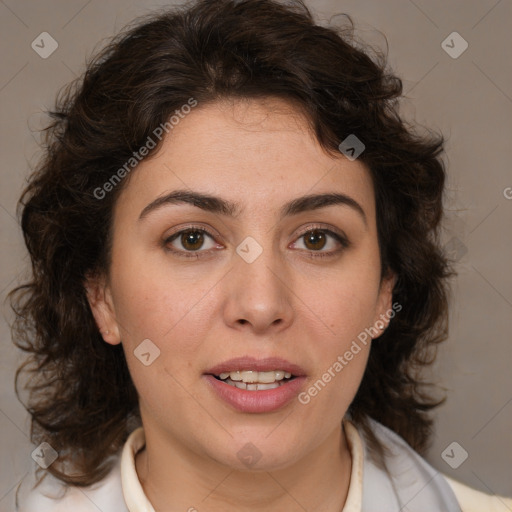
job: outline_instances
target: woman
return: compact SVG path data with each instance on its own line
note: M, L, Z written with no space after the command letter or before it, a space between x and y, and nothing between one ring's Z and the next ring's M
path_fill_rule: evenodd
M89 66L83 80L68 88L59 101L47 137L46 154L23 196L22 227L33 264L34 279L14 293L16 343L33 355L19 372L28 371L32 424L38 487L27 480L18 491L18 510L187 511L274 510L376 511L491 510L494 500L444 476L423 460L432 422L427 413L443 401L429 395L416 371L430 362L436 345L446 337L448 264L435 238L441 217L444 178L441 137L421 137L410 130L396 112L402 82L386 71L384 59L356 48L349 34L315 25L306 7L298 2L289 7L267 0L205 0L148 18L118 36Z

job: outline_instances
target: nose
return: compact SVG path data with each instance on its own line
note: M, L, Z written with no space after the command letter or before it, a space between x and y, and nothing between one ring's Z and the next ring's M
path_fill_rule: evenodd
M294 316L292 283L284 262L271 249L265 249L254 261L248 262L242 257L235 253L233 257L233 267L228 276L225 288L224 316L226 324L235 329L251 331L255 334L275 334L287 328L293 321Z

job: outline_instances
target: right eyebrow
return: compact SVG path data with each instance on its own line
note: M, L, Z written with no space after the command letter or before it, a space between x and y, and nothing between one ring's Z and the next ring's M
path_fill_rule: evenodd
M217 213L233 217L237 216L241 210L240 206L237 204L218 197L206 194L184 190L177 190L156 199L145 207L139 215L139 220L141 220L151 212L161 208L166 205L183 203L192 205L202 209L213 213Z

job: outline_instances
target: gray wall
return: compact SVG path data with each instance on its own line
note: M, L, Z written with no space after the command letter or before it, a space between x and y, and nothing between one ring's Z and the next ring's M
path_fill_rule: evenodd
M512 495L512 368L512 277L512 176L511 167L512 102L511 63L512 37L512 2L504 0L443 1L409 0L360 1L312 0L307 2L324 21L335 12L348 12L358 25L360 37L382 47L384 41L378 30L388 37L390 66L403 78L407 100L403 106L405 115L442 132L448 137L449 191L446 202L448 213L443 239L458 260L458 277L454 283L450 338L442 347L430 376L447 390L448 402L437 411L435 433L428 459L437 469L485 492ZM83 71L84 61L103 38L108 37L133 18L165 3L148 0L88 0L5 0L0 3L0 32L3 38L0 77L1 130L0 249L1 253L0 292L2 298L21 278L28 264L15 213L16 203L29 168L38 155L36 141L43 110L51 106L58 89ZM7 322L12 314L4 301L0 329L2 353L0 364L0 510L12 510L13 489L31 465L28 417L13 393L13 375L21 355L11 344ZM47 32L59 43L56 51L44 60L30 46L40 33ZM463 41L450 36L445 44L452 57L443 48L441 43L456 30L470 46L459 56ZM456 469L463 457L465 449L469 457Z

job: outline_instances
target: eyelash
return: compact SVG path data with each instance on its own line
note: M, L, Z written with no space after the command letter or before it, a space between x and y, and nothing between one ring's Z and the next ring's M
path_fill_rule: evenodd
M216 235L203 227L191 225L177 232L166 238L163 242L164 248L178 257L197 259L208 256L208 254L212 249L208 250L186 251L178 250L169 247L169 244L184 233L191 232L200 232L209 236L214 240ZM343 235L321 226L312 225L298 235L297 240L311 232L315 231L319 231L332 237L342 246L334 251L325 252L323 251L307 251L312 259L317 258L328 258L337 256L341 252L346 249L351 245L348 239Z

